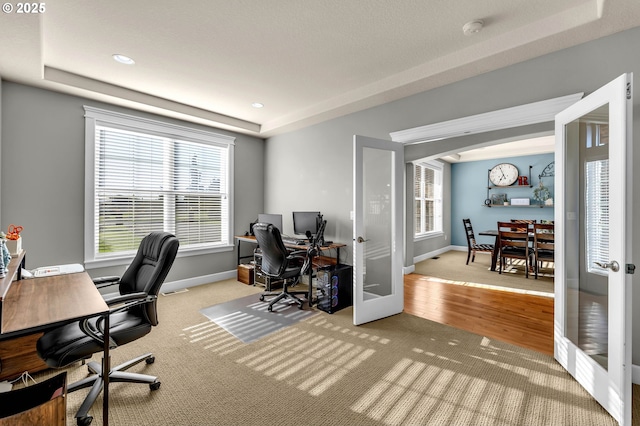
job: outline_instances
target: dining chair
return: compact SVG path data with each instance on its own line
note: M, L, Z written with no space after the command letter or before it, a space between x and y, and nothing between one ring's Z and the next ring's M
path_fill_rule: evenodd
M466 263L468 265L470 257L472 262L476 261L475 260L475 256L476 252L493 252L494 248L495 248L494 244L477 244L473 230L470 219L466 219L462 219L465 229L467 239L468 247L468 253Z
M525 277L528 278L531 262L529 248L529 233L527 228L517 228L514 230L512 222L497 222L498 232L498 241L500 262L499 269L499 273L502 274L506 259L519 259L525 261Z
M542 223L535 223L533 230L533 245L535 264L534 269L535 273L535 277L537 280L539 273L539 269L544 261L549 262L554 262L554 242L555 238L554 231L554 224Z
M533 226L536 222L535 218L531 220L529 219L511 219L510 222L514 224L523 225L527 224L527 228L528 232L533 230ZM523 226L515 226L511 228L513 229L512 230L516 231L524 229Z

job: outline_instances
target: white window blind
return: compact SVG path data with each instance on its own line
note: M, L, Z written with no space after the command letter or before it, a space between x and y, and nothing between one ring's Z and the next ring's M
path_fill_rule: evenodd
M85 263L134 255L142 238L151 231L167 231L175 234L179 239L182 251L231 246L231 162L233 146L226 137L118 114L87 109L87 139L91 136L93 185L91 211L86 213L92 224L89 234L93 235L85 252Z
M592 161L586 162L585 167L586 184L585 187L585 202L586 210L585 214L586 228L586 251L587 271L603 275L607 275L607 271L595 265L595 262L600 262L607 263L609 260L609 162L607 158L602 160Z
M442 164L435 162L420 162L414 164L414 233L415 237L425 236L431 233L442 231L442 177L443 173Z

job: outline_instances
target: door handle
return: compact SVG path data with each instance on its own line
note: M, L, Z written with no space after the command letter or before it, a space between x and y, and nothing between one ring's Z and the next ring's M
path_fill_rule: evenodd
M616 261L610 261L608 262L594 262L595 264L601 268L606 269L610 269L614 272L618 272L620 268L618 262Z
M365 239L364 239L360 236L359 236L356 241L359 243L363 243L369 240Z

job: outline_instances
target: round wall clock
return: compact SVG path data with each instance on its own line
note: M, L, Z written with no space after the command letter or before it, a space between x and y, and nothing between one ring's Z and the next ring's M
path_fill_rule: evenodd
M518 179L519 173L517 168L515 165L508 163L502 163L495 166L490 170L489 174L489 178L493 185L498 186L507 186L511 185Z

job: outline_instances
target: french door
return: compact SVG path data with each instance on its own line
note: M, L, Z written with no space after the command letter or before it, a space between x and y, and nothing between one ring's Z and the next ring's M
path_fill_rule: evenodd
M403 288L403 250L404 244L403 231L404 145L391 141L374 139L355 135L354 140L354 186L353 267L354 274L353 285L353 322L357 325L372 321L402 312L404 303Z
M633 270L631 251L632 219L631 211L632 177L631 135L632 119L632 74L625 74L556 115L556 209L555 213L556 237L555 313L554 324L554 357L621 425L631 425L631 350L632 346L631 277Z

